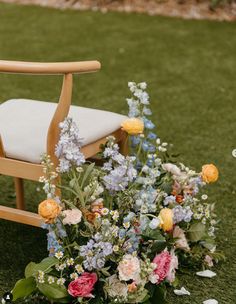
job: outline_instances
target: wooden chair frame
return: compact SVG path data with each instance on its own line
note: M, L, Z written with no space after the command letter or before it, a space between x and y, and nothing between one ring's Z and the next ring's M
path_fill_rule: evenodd
M50 124L47 135L47 153L51 158L56 167L58 164L58 160L55 155L55 146L59 139L59 123L65 119L69 112L71 103L73 82L73 74L89 73L98 71L101 67L100 63L96 61L68 62L58 63L42 63L10 61L0 61L0 73L28 74L37 75L41 74L46 75L64 75L62 87L58 105ZM39 164L22 161L6 157L4 149L4 143L0 137L0 174L14 177L16 196L16 205L17 209L0 205L0 219L4 219L30 225L40 227L41 225L41 219L38 214L26 211L25 212L24 198L23 179L38 181L39 177L44 175L43 172L43 166ZM84 154L86 159L92 157L99 152L100 145L106 143L106 137L105 137L83 147L81 150ZM106 135L113 135L116 139L120 146L121 152L125 154L127 153L126 136L122 130L120 128L112 134Z

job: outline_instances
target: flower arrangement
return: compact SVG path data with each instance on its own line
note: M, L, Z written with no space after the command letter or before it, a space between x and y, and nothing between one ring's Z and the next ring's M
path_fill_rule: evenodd
M205 185L214 182L218 179L218 170L213 164L203 165L201 173L197 173L177 161L170 151L171 146L160 140L154 132L155 126L149 117L152 113L149 106L149 96L146 90L146 83L132 83L128 84L133 97L127 99L129 109L129 118L122 123L122 128L128 134L129 148L129 156L120 154L118 145L113 137L109 137L100 154L104 162L101 168L85 160L80 150L82 141L76 124L69 118L60 124L61 136L55 152L60 162L56 172L53 171L53 165L49 157L45 156L43 161L45 175L40 180L47 195L47 199L39 204L38 211L45 223L43 227L47 230L49 256L39 263L29 263L25 270L25 277L17 282L12 292L14 301L20 298L33 302L33 299L43 298L43 303L155 303L165 303L166 286L178 286L178 269L189 267L203 268L212 266L220 260L221 254L216 251L215 236L217 221L214 211L214 204L208 203L208 196L200 191ZM62 177L62 182L57 184L58 172ZM57 189L61 189L62 197L57 197Z

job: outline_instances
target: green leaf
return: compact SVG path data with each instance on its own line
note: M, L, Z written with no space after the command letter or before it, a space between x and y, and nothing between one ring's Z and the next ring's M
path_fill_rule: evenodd
M29 277L29 278L19 280L15 285L12 292L13 296L13 301L16 301L17 299L26 297L32 294L36 289L36 283L34 278L33 277Z
M148 239L161 241L165 241L165 239L162 235L159 229L155 229L147 228L141 235L144 239Z
M42 294L51 300L56 300L58 303L60 299L64 301L65 301L68 296L68 293L66 287L63 285L58 285L55 283L50 284L44 283L38 283L37 287ZM61 302L64 303L68 303L66 302Z
M28 278L34 275L34 271L35 267L37 264L33 262L31 262L26 266L25 271L25 277Z
M95 165L95 163L91 163L87 168L87 169L83 177L81 185L81 188L83 188L84 184L85 183L87 179L90 175Z
M44 259L40 262L41 263L35 265L33 272L33 275L36 275L39 270L45 272L43 273L47 273L51 271L51 267L52 267L58 263L58 260L54 257L48 257Z
M195 223L191 225L188 231L188 233L187 235L189 240L193 242L197 242L202 239L205 234L205 225L203 223L199 222L200 223Z
M165 249L167 244L165 240L158 240L154 241L154 242L151 248L152 253L156 253L155 254L159 253Z

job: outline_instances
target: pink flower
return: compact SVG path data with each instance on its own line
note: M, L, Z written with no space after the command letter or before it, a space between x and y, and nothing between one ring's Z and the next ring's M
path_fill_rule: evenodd
M175 280L175 273L177 268L178 270L178 258L174 253L174 251L172 251L171 254L171 261L169 271L167 274L166 279L171 283L173 283Z
M157 266L155 270L154 269L154 274L157 276L158 280L157 279L157 284L161 283L167 276L169 272L170 268L171 260L171 256L169 252L167 251L162 251L160 254L156 255L156 256L153 261Z
M81 276L70 283L68 287L68 292L71 296L76 297L81 297L90 298L94 296L91 293L93 289L95 284L97 281L97 277L96 273L92 273L84 272Z
M130 254L126 254L120 262L118 268L119 273L119 277L121 281L126 281L133 280L137 281L139 278L140 270L141 272L140 266L140 262L138 258L133 256Z
M173 233L173 237L176 238L175 245L175 247L183 250L188 251L190 250L190 248L187 241L185 234L183 228L182 230L179 226L175 226Z
M213 267L214 265L212 257L208 255L206 255L204 261L209 267Z

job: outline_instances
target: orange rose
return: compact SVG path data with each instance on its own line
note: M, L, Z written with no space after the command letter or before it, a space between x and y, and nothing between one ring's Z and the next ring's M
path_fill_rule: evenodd
M45 223L53 223L55 219L56 218L57 218L61 211L61 207L59 205L55 200L51 199L47 199L40 203L38 207L38 214L44 219Z
M143 133L144 128L144 124L142 120L137 118L130 118L126 120L121 124L122 130L126 131L129 135L137 135Z
M212 164L207 164L202 167L202 171L201 175L204 182L208 183L212 183L217 181L219 176L219 172L216 166Z
M160 226L163 230L167 232L172 230L173 228L174 223L173 220L173 213L172 209L168 208L164 208L160 211L159 216L159 217L161 221Z

